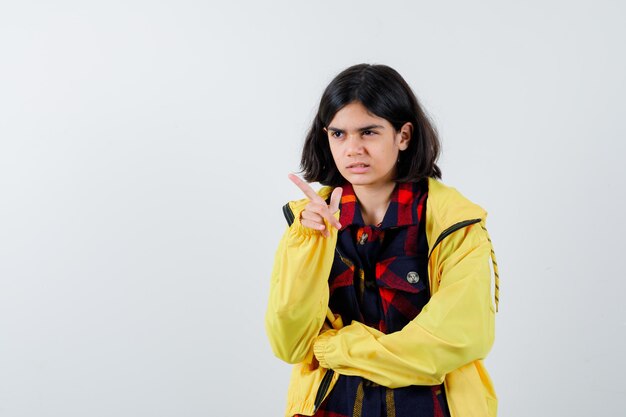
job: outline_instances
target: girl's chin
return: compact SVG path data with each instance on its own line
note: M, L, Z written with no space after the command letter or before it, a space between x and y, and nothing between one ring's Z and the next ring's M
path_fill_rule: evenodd
M372 186L381 185L383 181L379 180L376 180L371 178L367 178L362 176L352 176L346 179L354 186Z
M368 176L362 175L348 174L343 176L352 184L355 185L364 185L368 184L372 182L371 180Z

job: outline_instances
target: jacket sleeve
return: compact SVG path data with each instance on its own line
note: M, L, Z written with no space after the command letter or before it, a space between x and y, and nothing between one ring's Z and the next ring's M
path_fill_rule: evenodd
M294 222L287 228L276 251L271 279L269 300L265 318L265 327L274 355L289 363L300 363L311 351L313 342L321 330L326 317L329 296L328 279L332 265L337 237L337 229L327 226L331 237L325 238L320 232L302 226L297 214Z
M441 284L419 315L401 330L388 335L356 321L340 330L330 330L321 334L314 343L314 352L321 366L332 369L341 374L361 376L381 385L394 388L412 385L436 385L442 383L447 373L475 360L485 357L493 343L495 310L492 303L490 258L491 244L485 231L477 224L466 231L457 231L442 241L437 258L437 269Z

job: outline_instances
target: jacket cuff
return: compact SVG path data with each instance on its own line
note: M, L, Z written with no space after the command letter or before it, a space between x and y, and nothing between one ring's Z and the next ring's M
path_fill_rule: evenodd
M328 357L335 349L331 339L338 332L335 330L328 330L316 338L314 342L313 348L314 354L319 363L322 368L332 369L332 365Z

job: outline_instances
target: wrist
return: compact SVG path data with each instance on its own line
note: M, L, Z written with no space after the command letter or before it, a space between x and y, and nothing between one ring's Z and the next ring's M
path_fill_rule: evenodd
M328 354L334 351L335 347L332 343L332 338L337 334L337 330L328 330L319 335L314 341L313 350L315 356L319 363L321 367L331 369L331 366L328 360Z

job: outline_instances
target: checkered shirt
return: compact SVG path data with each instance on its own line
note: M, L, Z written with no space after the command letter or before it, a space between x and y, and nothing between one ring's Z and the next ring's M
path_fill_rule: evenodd
M416 183L398 183L393 191L388 209L380 225L365 225L353 187L350 183L344 184L340 208L340 222L342 226L338 235L337 250L329 278L330 299L329 304L332 311L340 314L344 323L348 324L354 320L365 324L387 334L400 330L418 315L430 297L427 268L428 248L425 231L426 202L428 193L428 183L426 179ZM336 385L316 413L316 417L371 417L392 416L449 417L443 384L436 386L413 386L391 389L372 382L361 377L340 375Z

